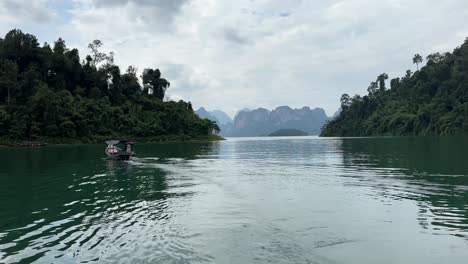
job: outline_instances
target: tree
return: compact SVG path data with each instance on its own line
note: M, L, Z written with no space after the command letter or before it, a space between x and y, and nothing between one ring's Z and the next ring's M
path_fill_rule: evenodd
M405 73L405 75L402 79L402 81L409 81L411 77L413 74L411 70L407 70Z
M130 96L140 92L140 84L138 83L138 79L136 73L137 73L137 69L133 66L129 66L126 72L122 77L122 80L123 92L126 96Z
M102 47L103 43L99 40L95 40L87 46L89 47L87 48L91 49L92 57L91 56L92 60L91 63L93 67L97 67L98 64L103 61L107 59L109 57L104 53L99 51L99 48Z
M65 42L62 38L60 38L54 43L54 47L53 49L54 53L61 55L63 55L67 50Z
M7 59L17 63L19 71L21 71L27 68L29 64L33 63L37 63L38 51L39 44L36 37L32 35L23 33L21 30L15 29L8 32L3 40L2 47L0 54L3 59Z
M398 90L398 89L400 85L400 78L395 78L391 80L390 83L390 88L393 90Z
M321 136L372 136L393 135L400 136L429 135L468 135L468 41L450 53L441 54L437 53L429 55L425 67L413 74L409 69L402 78L391 79L390 85L391 89L378 93L378 97L364 96L361 100L355 96L349 104L349 96L343 94L341 101L346 110L337 118L328 122L322 130ZM385 79L389 78L385 73L376 78L381 90L385 89ZM373 81L368 90L371 95L376 89L376 85ZM418 64L423 62L419 55L414 57L414 62Z
M215 121L213 124L213 130L215 134L219 134L221 131L221 130L217 123Z
M379 87L380 91L384 91L386 89L385 85L385 81L389 78L388 74L384 73L380 74L377 78L377 82L379 83Z
M436 53L434 53L427 56L426 59L428 62L429 63L437 63L441 62L445 58L444 55L443 55L438 52Z
M367 90L369 95L369 96L373 97L377 92L378 90L378 86L377 82L371 82Z
M348 108L351 104L351 97L347 94L346 93L342 95L340 99L341 107L344 110Z
M2 98L6 97L7 105L10 106L12 91L15 91L17 86L18 72L18 67L16 63L12 61L8 60L2 60L4 61L0 61L0 98ZM5 95L5 91L6 89L6 93Z
M122 89L123 91L122 82L122 77L120 73L120 70L118 66L112 66L108 65L107 69L108 73L108 90L110 97L111 101L116 104L121 104L123 99L123 98Z
M7 140L39 140L46 138L60 141L66 138L89 141L100 140L105 137L127 137L142 136L168 138L175 136L181 139L204 137L220 131L214 122L200 119L193 111L191 104L182 101L176 102L164 102L165 91L170 85L168 81L161 77L161 72L157 69L146 69L142 76L144 87L140 84L135 67L130 67L123 74L118 66L114 64L114 53L101 53L102 42L97 40L90 44L91 53L81 63L78 49L67 49L64 39L57 39L52 48L47 44L40 48L35 37L14 29L8 33L4 39L0 38L0 138ZM147 93L143 94L142 89L146 89Z
M166 89L170 86L170 84L166 79L162 78L161 77L161 73L158 68L154 70L152 69L144 69L142 77L143 83L145 90L151 91L151 94L162 101L164 98Z
M419 70L419 69L418 65L423 62L423 59L421 55L417 54L415 54L413 58L413 64L416 64L417 66L417 70Z

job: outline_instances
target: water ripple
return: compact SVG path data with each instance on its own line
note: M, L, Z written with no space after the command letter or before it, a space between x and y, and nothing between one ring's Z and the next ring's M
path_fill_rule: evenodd
M141 157L129 162L119 162L102 159L102 148L90 146L73 153L71 149L50 148L50 156L17 157L15 177L0 172L0 263L234 263L349 263L366 263L359 252L365 252L370 259L387 255L386 251L403 255L411 248L417 258L411 263L426 263L430 260L450 256L451 263L465 263L458 260L467 258L468 234L468 169L464 162L443 160L439 167L433 165L441 160L440 147L434 147L435 151L427 151L434 143L421 142L424 152L401 151L408 142L402 139L384 145L379 141L367 140L301 138L289 140L256 139L239 139L210 144L141 145ZM28 166L23 161L42 159L40 165ZM63 151L72 152L63 161ZM417 154L426 156L421 160Z

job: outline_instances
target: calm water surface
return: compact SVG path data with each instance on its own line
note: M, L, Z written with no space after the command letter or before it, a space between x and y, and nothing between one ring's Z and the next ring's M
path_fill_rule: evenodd
M130 162L120 162L104 159L104 145L70 146L54 146L34 149L14 148L0 148L0 263L284 263L468 263L468 138L398 138L328 139L305 137L301 138L261 138L233 139L217 143L140 144L135 147L139 157Z

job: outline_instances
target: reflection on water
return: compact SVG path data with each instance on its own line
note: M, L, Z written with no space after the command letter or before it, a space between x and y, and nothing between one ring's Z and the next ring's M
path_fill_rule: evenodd
M292 138L245 138L216 143L141 144L136 146L137 158L129 162L107 160L100 145L76 146L58 146L34 149L0 148L0 210L0 263L87 263L400 263L465 263L468 253L468 141L464 138L399 138L323 139L312 137Z
M468 139L464 137L429 137L425 138L380 138L370 139L342 139L341 146L343 153L343 163L346 168L351 168L364 171L358 176L359 180L356 184L367 186L371 185L381 190L377 197L384 197L391 196L395 199L411 199L416 201L419 207L418 220L422 227L435 234L443 234L447 232L457 236L468 237ZM374 178L379 175L378 181Z
M191 158L200 153L210 151L212 144L180 146L153 145L141 146L139 151L143 154L154 149L157 157L142 158L128 163L105 159L102 150L102 146L58 147L35 149L2 149L0 154L8 155L8 161L0 169L0 182L1 186L0 199L0 260L11 262L21 261L28 263L39 259L44 262L76 262L72 259L83 261L97 261L100 255L106 254L108 262L119 261L112 256L118 254L120 258L125 255L134 257L140 255L145 259L151 253L151 260L160 261L183 252L190 252L190 248L184 245L185 234L176 228L168 226L171 221L171 211L168 207L172 200L190 194L182 191L168 190L167 173L158 166L173 162L178 157ZM159 248L160 252L143 248L136 250L142 240L150 240ZM154 166L137 166L146 164Z

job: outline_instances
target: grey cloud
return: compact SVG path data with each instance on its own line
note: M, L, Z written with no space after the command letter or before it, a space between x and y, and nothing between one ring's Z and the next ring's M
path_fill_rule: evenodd
M22 9L22 8L21 4L15 1L7 0L5 0L2 4L4 8L11 12L17 12Z
M204 85L198 80L196 80L194 71L190 66L181 64L165 64L161 69L165 77L171 80L171 90L175 90L178 93L182 95L203 89Z
M101 7L105 8L110 7L115 7L128 5L132 5L138 8L142 8L150 12L149 13L145 12L143 17L145 20L149 20L153 18L158 18L169 19L173 18L177 14L178 14L183 5L189 2L191 0L93 0L94 5L97 7Z
M50 10L48 10L46 6L39 3L32 3L29 1L1 0L0 5L6 12L17 17L27 17L31 19L35 22L41 23L45 23L50 21L55 17L55 13Z
M155 6L165 10L177 10L184 4L190 0L134 0L95 0L93 1L96 6L115 6L129 4L129 3L137 5L150 6Z
M166 75L172 79L180 79L184 77L188 73L192 72L188 69L188 66L181 64L169 64L165 65L165 75Z
M425 55L437 51L449 51L464 40L468 32L458 26L468 22L468 2L457 0L438 1L434 0L384 0L380 1L364 0L305 1L297 0L283 1L177 0L173 1L125 0L85 0L93 3L89 8L87 4L74 20L77 27L70 31L71 35L83 34L86 41L99 37L115 51L122 65L135 64L140 68L147 66L160 68L165 78L171 81L170 95L179 95L197 105L213 109L220 108L231 113L243 107L255 108L260 107L273 108L279 105L322 107L332 114L339 106L339 98L342 93L359 94L365 93L369 82L374 80L379 73L386 72L392 77L401 76L406 69L413 67L411 56L416 53ZM87 17L99 17L99 24ZM412 15L419 12L426 14L419 16Z
M242 35L241 34L238 30L235 29L230 27L227 27L222 30L222 34L224 38L225 39L230 42L232 42L236 44L242 44L240 45L249 44L250 42L250 40L246 37Z

